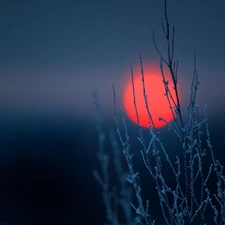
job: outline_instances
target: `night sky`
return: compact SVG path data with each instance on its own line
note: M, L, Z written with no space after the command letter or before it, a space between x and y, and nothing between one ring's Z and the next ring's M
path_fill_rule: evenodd
M98 88L105 132L115 127L113 112L113 99L112 84L115 85L117 96L117 106L122 108L122 97L125 81L129 75L130 62L136 67L139 62L139 51L142 55L144 65L149 62L159 64L159 57L154 47L152 39L151 26L154 30L157 43L162 54L166 54L166 44L159 20L163 17L163 0L113 0L86 0L44 0L35 1L21 0L2 0L0 10L0 147L0 221L10 225L81 224L105 224L104 206L101 197L101 189L91 171L100 168L96 155L98 148L98 135L96 131L92 94L93 88ZM209 127L216 157L225 163L224 146L225 135L224 128L225 94L224 96L225 70L225 2L221 0L215 1L207 0L203 1L197 0L182 1L170 0L168 7L169 19L176 29L175 44L175 56L179 61L179 79L182 96L181 104L185 117L190 91L190 87L194 66L194 49L196 52L200 83L197 101L201 107L208 103ZM159 130L173 155L179 154L166 128ZM139 147L135 146L138 127L127 118L129 132L134 144L133 150L137 152ZM106 149L111 150L107 141Z

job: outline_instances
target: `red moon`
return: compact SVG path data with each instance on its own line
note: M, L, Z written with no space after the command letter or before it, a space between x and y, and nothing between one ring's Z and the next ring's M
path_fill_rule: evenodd
M150 111L155 128L159 128L164 126L173 120L173 116L171 111L169 105L167 98L165 95L165 88L162 80L163 80L160 70L159 66L151 66L146 69L144 65L144 73L145 87L148 100L148 107ZM139 117L140 126L147 128L149 125L153 125L149 121L148 113L146 107L146 103L144 99L143 88L142 76L139 71L139 75L135 74L135 69L134 71L134 81L136 104L137 108ZM125 91L123 97L124 108L126 113L133 122L137 123L137 118L135 109L134 104L133 90L131 78L125 87ZM168 86L175 101L175 94L172 83L170 78L166 72L164 72L165 78L169 82ZM159 121L159 117L164 118L167 122L163 121Z

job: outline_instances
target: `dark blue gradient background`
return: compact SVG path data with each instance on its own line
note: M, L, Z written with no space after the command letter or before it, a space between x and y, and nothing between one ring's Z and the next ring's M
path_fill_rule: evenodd
M92 170L99 167L96 155L98 147L91 93L94 87L98 87L104 119L105 131L115 126L113 118L113 104L112 83L116 86L118 102L118 107L122 106L122 95L125 78L131 62L137 64L140 51L145 62L150 61L158 62L159 58L153 46L150 25L154 29L158 45L163 54L166 54L166 45L160 25L160 20L163 15L163 0L124 1L120 0L109 1L53 0L28 1L2 0L0 10L0 147L0 221L9 224L34 225L57 224L103 224L105 220L100 188L92 175ZM197 53L197 65L200 81L198 100L200 106L208 105L211 135L216 157L224 162L225 118L224 119L225 101L224 91L225 31L224 27L225 19L224 12L225 4L223 0L213 1L207 0L203 2L194 0L184 1L171 0L168 7L169 17L176 28L176 57L180 60L179 77L182 95L182 105L184 112L188 103L190 82L193 74L193 53L195 48ZM174 140L167 138L167 131L165 127L160 131L172 153L176 155ZM128 120L128 126L132 140L136 140L137 127ZM134 142L134 151L138 149ZM110 148L107 141L106 148Z

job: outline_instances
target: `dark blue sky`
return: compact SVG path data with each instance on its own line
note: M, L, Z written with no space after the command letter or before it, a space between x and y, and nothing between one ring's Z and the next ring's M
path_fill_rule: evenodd
M23 112L36 111L56 110L68 114L75 114L86 118L91 117L91 100L90 93L93 86L98 86L102 95L102 100L105 104L105 109L111 108L111 83L115 84L121 97L122 91L122 82L125 74L129 69L130 62L138 64L139 51L141 52L145 61L158 61L158 56L153 46L150 24L155 31L156 39L161 51L165 53L165 43L160 25L160 20L163 15L163 1L109 1L105 2L99 1L48 1L3 1L0 16L0 25L2 33L0 39L1 105L3 110L8 108L18 110L18 104ZM224 70L225 48L225 31L223 27L225 20L223 12L224 4L222 0L215 3L211 1L198 2L193 0L184 3L170 0L169 8L169 16L172 24L176 25L176 55L180 62L180 68L179 72L181 84L186 85L184 91L186 96L190 95L187 81L192 77L193 65L193 53L196 48L199 74L201 83L199 96L201 104L208 103L215 111L219 112L225 107L223 95ZM219 100L220 104L215 104L214 98ZM209 88L214 91L208 92Z
M118 106L122 106L123 83L128 73L130 63L138 64L140 51L145 62L158 62L159 58L154 48L150 26L154 29L157 42L162 54L166 53L166 43L162 33L160 21L163 16L163 0L123 0L106 1L100 0L66 0L62 1L56 0L35 1L21 0L2 0L0 10L0 120L3 163L6 170L1 174L4 190L8 190L9 186L21 182L21 189L12 191L17 197L9 201L13 206L8 203L7 210L2 203L2 218L10 224L33 224L33 218L38 218L39 224L44 224L44 217L49 222L53 217L44 215L47 211L41 209L50 207L46 203L35 202L37 215L33 209L30 218L24 219L29 211L25 210L15 213L18 207L26 209L26 205L21 206L18 202L21 196L26 196L27 190L21 195L22 187L28 186L32 188L35 186L35 179L31 181L27 178L22 182L22 173L29 169L41 177L44 171L48 168L46 158L54 160L50 167L57 177L59 168L64 171L64 164L68 167L64 174L66 178L68 169L75 175L75 182L72 174L68 181L68 185L76 190L71 202L65 196L66 203L59 199L62 208L68 207L68 214L63 210L61 220L57 217L56 221L60 223L66 218L69 222L78 220L79 215L85 216L85 211L88 204L89 210L93 207L90 199L97 201L100 196L100 190L92 177L92 169L98 167L95 155L97 148L97 136L94 125L95 121L91 93L93 88L98 86L106 127L113 125L113 97L111 85L115 83L118 100ZM200 83L198 101L201 107L207 103L212 134L217 149L221 150L225 136L223 130L225 123L224 113L225 105L224 85L225 81L225 41L225 19L224 12L225 4L223 0L213 1L209 0L201 1L194 0L184 1L170 0L168 7L168 13L171 24L175 25L176 30L175 45L175 56L180 60L179 79L183 94L182 105L184 111L188 102L190 82L193 72L193 53L196 48ZM32 161L36 157L41 160L39 166L31 166L22 160ZM85 196L89 190L86 185L93 185L95 190L81 200L79 196ZM34 193L36 200L39 194L45 192L38 189ZM137 128L129 121L131 132ZM85 218L78 224L86 224L89 218ZM93 210L93 217L96 221L99 218ZM217 150L218 156L223 156L223 152ZM54 206L49 212L54 215ZM56 184L52 181L45 186ZM10 196L11 192L6 194L2 191L3 195ZM62 209L56 207L57 213ZM74 219L72 210L76 211ZM100 221L105 220L102 214ZM12 175L12 183L8 182ZM15 166L10 160L15 160ZM60 159L62 163L55 163Z

